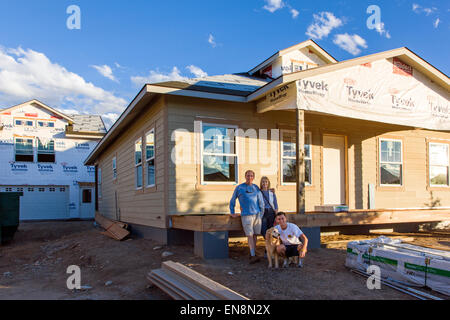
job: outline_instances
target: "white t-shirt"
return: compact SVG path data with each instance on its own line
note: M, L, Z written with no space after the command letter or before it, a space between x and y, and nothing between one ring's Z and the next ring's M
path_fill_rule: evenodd
M287 227L284 231L279 224L276 227L279 231L282 242L286 245L295 245L300 244L302 243L299 238L303 233L300 228L296 225L288 222Z

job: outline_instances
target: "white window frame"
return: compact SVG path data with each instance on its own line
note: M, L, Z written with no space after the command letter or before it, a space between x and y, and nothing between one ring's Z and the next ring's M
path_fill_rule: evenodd
M133 159L135 170L135 188L136 190L140 190L143 189L144 181L144 175L142 171L143 169L143 140L141 136L140 138L136 140L133 146L134 146L133 153ZM136 145L140 142L141 144L141 159L140 163L136 163ZM137 168L139 168L139 166L141 171L142 177L141 185L140 188L137 184Z
M112 162L112 170L113 180L116 180L117 178L117 157L113 157Z
M33 138L15 137L14 138L14 162L19 162L19 163L23 162L28 163L35 163L37 159L37 157L34 151L35 145L35 139ZM17 139L28 140L32 140L32 145L33 161L16 161L16 141Z
M207 126L222 127L230 129L234 129L236 134L238 126L229 124L219 124L212 122L205 122L201 121L200 126L200 161L201 171L201 185L237 185L239 181L239 175L238 177L239 169L239 163L238 165L239 153L238 155L239 145L238 138L235 133L234 139L235 139L235 154L224 154L208 153L204 153L204 143L203 126L205 125ZM203 157L204 155L221 156L231 156L235 157L235 182L216 182L204 181L204 172Z
M26 121L22 119L18 119L14 118L13 121L14 126L17 127L24 127L24 121ZM20 125L16 124L16 121L21 121L21 124Z
M440 187L444 188L446 187L450 187L450 176L449 178L450 172L450 145L449 143L429 142L428 147L428 157L429 161L428 162L429 166L428 171L428 178L430 187ZM446 166L438 165L433 165L432 166L430 149L431 145L445 145L447 148L447 184L443 185L437 184L432 184L431 181L431 168L434 167L444 167Z
M148 188L155 187L156 185L156 138L155 129L153 128L145 134L145 161L146 183L146 187ZM147 138L149 134L153 134L153 157L147 158ZM148 176L148 170L149 162L153 160L154 162L154 166L155 170L154 174L155 174L154 180L155 180L154 184L148 184L150 180Z
M402 187L404 183L404 166L403 145L403 141L400 139L383 138L379 138L379 148L378 153L379 153L378 157L379 161L378 168L379 181L379 185L383 187ZM383 164L393 164L397 165L400 164L401 166L401 183L399 184L382 184L381 177L381 165ZM382 141L389 141L400 142L401 148L400 146L401 154L401 162L396 162L382 161L381 157L382 153L382 151L381 147Z
M285 159L296 160L296 157L288 157L284 156L283 143L284 143L283 136L284 133L297 133L295 132L297 131L293 130L282 129L281 131L280 129L280 174L281 172L280 179L281 185L286 186L294 186L297 184L294 182L285 182L283 181L284 173L283 160ZM305 135L305 139L306 141L306 136L308 136L311 143L310 146L310 155L309 157L305 156L304 160L310 160L311 162L311 173L310 171L311 178L311 182L309 182L305 181L305 185L308 186L312 186L313 184L313 158L312 153L313 155L312 146L312 132L306 130ZM305 172L306 174L306 169Z
M39 153L40 155L39 148L39 143L41 142L42 145L42 141L38 138L36 138L36 162L39 163L56 163L56 152L55 147L56 143L54 139L49 139L49 141L53 141L53 153L52 153L55 157L55 161L53 162L39 162ZM45 152L40 152L43 154L45 154ZM49 154L51 153L46 153Z

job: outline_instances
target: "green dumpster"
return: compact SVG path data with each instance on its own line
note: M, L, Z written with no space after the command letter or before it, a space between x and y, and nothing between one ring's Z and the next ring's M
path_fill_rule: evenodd
M20 197L23 196L23 192L10 192L6 193L0 193L0 242L4 243L12 240L16 231L17 231L19 225L20 203Z

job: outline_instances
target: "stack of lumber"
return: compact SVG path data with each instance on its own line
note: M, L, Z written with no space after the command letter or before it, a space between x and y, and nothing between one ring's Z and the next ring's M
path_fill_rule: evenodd
M97 212L96 211L95 220L105 231L100 233L116 240L122 240L127 237L130 233L127 229L128 225L124 223L117 221L111 220L103 216Z
M153 284L158 287L175 300L249 300L249 299L212 280L193 270L179 263L176 263L172 261L167 261L162 264L162 269L152 270L147 276L149 281Z

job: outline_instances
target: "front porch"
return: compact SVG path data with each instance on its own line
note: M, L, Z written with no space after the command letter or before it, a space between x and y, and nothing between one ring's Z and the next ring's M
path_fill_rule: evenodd
M309 240L309 249L320 248L320 231L321 227L333 227L344 226L389 224L438 222L450 220L450 208L441 208L437 209L429 208L421 209L385 209L363 210L351 210L347 212L330 213L318 212L306 212L306 214L300 214L288 213L288 221L297 224L305 233ZM213 259L228 258L228 235L230 231L242 231L242 227L240 218L234 218L229 215L175 215L170 217L170 226L174 229L188 230L194 232L194 252L203 258L208 259Z

